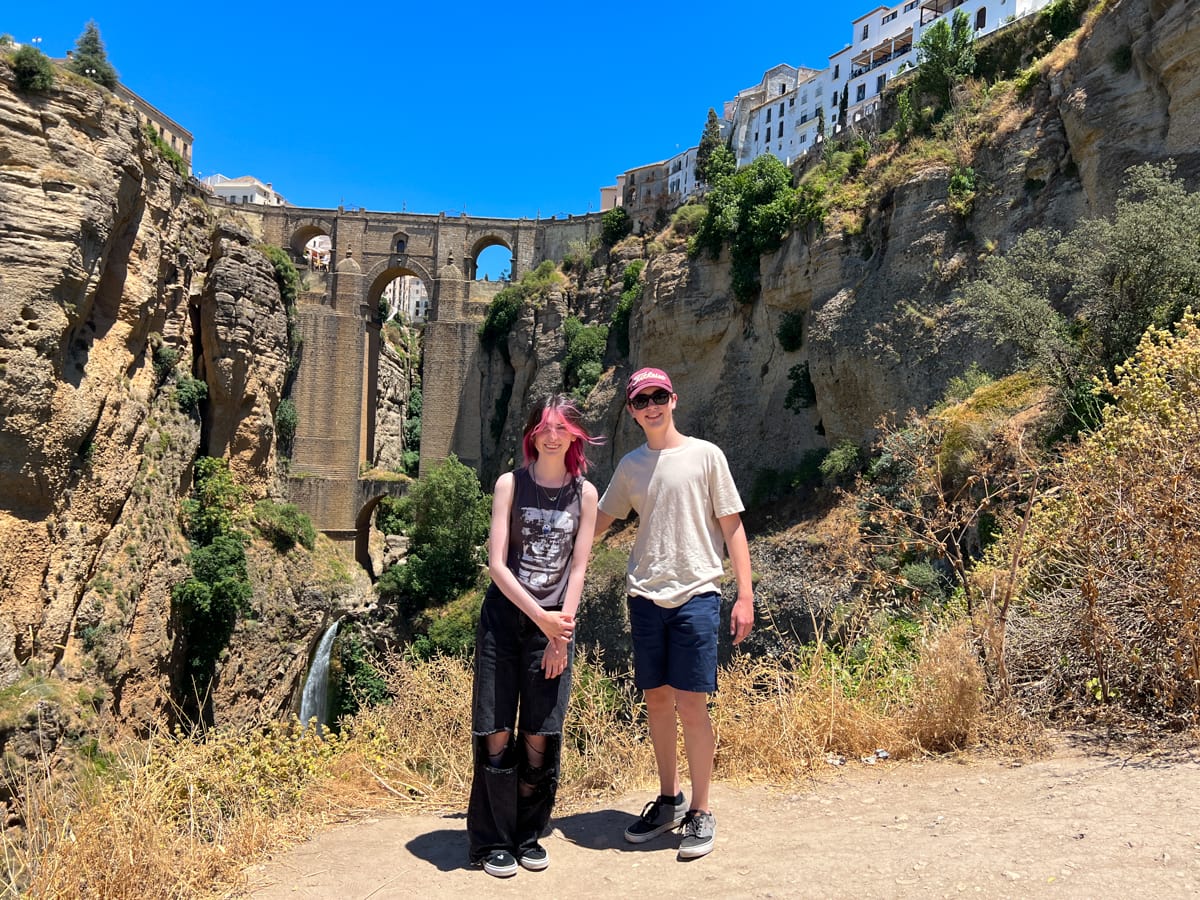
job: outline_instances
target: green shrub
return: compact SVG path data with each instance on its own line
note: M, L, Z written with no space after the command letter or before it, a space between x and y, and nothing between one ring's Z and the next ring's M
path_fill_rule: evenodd
M790 469L763 468L756 472L751 490L750 507L755 508L769 502L779 500L803 488L814 486L822 480L821 465L828 452L825 448L815 448L805 452L796 466Z
M51 90L54 83L54 68L47 56L34 46L24 46L13 55L10 61L17 88L23 92Z
M792 366L787 373L791 383L784 402L785 408L797 414L802 410L812 406L816 400L815 387L811 379L809 365L807 361Z
M314 549L316 534L310 518L298 510L294 504L277 503L269 499L262 499L255 504L252 523L266 540L270 541L277 551L285 553L298 544L309 550Z
M787 352L795 352L801 348L803 341L804 312L800 311L792 311L787 313L782 318L777 333L778 340L782 349Z
M208 388L206 382L182 373L177 380L175 395L176 402L180 410L198 418L200 411L200 403L207 399Z
M759 295L759 261L762 254L777 250L796 219L800 209L800 196L792 185L790 172L781 161L768 154L757 158L749 165L729 175L717 177L707 198L708 208L699 229L689 242L689 252L694 256L706 250L713 259L718 258L723 245L729 243L732 268L732 289L735 297L742 302L751 302Z
M351 623L339 630L332 651L329 677L330 717L336 723L355 714L361 709L382 705L394 699L389 689L385 674L364 642L359 627Z
M602 372L602 361L608 335L608 325L584 325L577 317L568 317L562 326L567 346L563 362L564 384L580 400L585 399L597 382Z
M821 474L829 481L835 483L842 483L849 480L861 470L862 464L862 457L858 445L851 441L841 441L833 448L829 452L819 466Z
M500 349L507 354L505 341L517 319L523 304L538 302L552 290L560 288L564 280L553 261L546 260L532 271L524 273L519 282L503 289L497 293L488 307L478 333L481 343L485 350Z
M397 514L409 539L408 556L404 563L389 568L376 585L382 600L395 602L402 613L412 613L448 600L473 582L479 570L480 548L486 536L490 518L490 499L481 492L476 473L451 455L431 472L416 481L406 496L400 500Z
M153 349L153 367L157 378L160 383L166 380L175 369L179 360L179 353L175 348L161 342L161 337Z
M278 452L287 456L291 455L298 422L298 414L296 406L292 400L286 398L281 400L276 410L275 423L277 446Z
M972 167L955 167L951 174L948 185L948 204L952 211L959 216L964 218L970 214L976 195L976 173Z
M627 210L623 207L618 206L606 211L601 218L601 238L604 245L611 247L630 234L633 228L633 222Z
M994 382L992 376L981 370L977 363L973 363L961 376L952 377L948 383L942 399L942 404L952 404L959 403L969 398L979 388Z
M707 210L707 205L703 203L688 203L676 210L671 219L671 226L674 233L684 237L689 236L697 231L706 216Z
M641 277L645 264L644 260L634 260L624 269L622 292L611 319L610 324L618 349L622 356L628 357L630 348L629 339L629 325L634 305L640 297L642 289Z
M420 659L429 659L436 655L464 658L471 656L475 645L483 594L478 591L469 591L429 617L426 633L416 636L410 648L412 655Z

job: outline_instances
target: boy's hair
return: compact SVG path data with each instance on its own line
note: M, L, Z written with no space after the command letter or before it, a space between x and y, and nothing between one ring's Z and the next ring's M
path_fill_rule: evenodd
M568 473L574 478L586 473L588 464L584 451L584 444L600 444L604 439L590 436L582 424L582 415L571 399L563 394L554 394L546 397L531 410L524 429L522 447L525 465L537 461L538 453L534 440L537 434L544 430L551 423L560 422L575 439L566 452L565 463Z

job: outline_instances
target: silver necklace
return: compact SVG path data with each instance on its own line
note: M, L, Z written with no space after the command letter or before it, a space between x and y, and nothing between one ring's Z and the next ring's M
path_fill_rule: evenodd
M557 491L553 495L537 481L535 464L532 464L530 476L533 481L535 488L535 492L540 492L552 507L555 514L560 511L558 504L559 499L566 485L566 482L560 485ZM543 517L542 528L542 534L547 535L551 532L550 517Z

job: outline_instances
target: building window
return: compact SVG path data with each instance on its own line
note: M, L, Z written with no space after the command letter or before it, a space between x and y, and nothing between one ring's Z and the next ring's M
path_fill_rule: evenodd
M977 11L975 25L975 30L978 31L984 29L986 22L986 7L982 7Z
M794 96L789 98L789 108L794 107L795 103L795 98Z
M766 123L770 123L772 120L772 109L769 107L766 111L766 120L765 118Z
M808 139L808 133L806 132L801 134L798 140L799 143L802 144L806 143Z
M758 142L760 138L759 132L755 132L755 139L754 137L755 142Z
M784 115L784 104L780 102L779 106L778 113L781 119Z
M886 74L882 74L878 76L877 81L875 92L877 95L883 91L886 81Z
M917 7L919 0L910 0L910 2L906 3L902 10L906 13L911 11Z
M840 63L835 65L832 78L836 81L839 77L840 71Z
M779 94L782 95L785 91L785 85L781 84L780 86L779 84Z
M856 94L855 103L860 102L865 99L865 95L866 87L865 83L860 83L856 89Z
M807 112L803 112L800 117L800 124L806 123L809 118Z
M892 12L884 16L881 21L881 24L885 24L896 19L898 15L898 11L892 11Z
M869 35L869 23L865 23L862 28L861 36L861 40L867 40Z

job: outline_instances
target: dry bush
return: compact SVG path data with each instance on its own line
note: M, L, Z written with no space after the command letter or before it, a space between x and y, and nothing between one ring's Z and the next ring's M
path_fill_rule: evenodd
M1118 383L1105 386L1117 402L1106 411L1102 426L1065 454L1054 474L1059 489L1037 509L1026 537L1025 605L1009 631L1010 671L1023 696L1040 708L1108 706L1186 727L1200 720L1200 525L1195 514L1200 505L1200 324L1189 312L1173 334L1151 328L1128 363L1117 369Z
M238 732L194 738L161 736L126 745L103 759L103 768L82 777L54 777L51 772L24 773L20 812L24 828L4 831L6 893L47 897L96 897L115 898L192 897L206 892L285 835L300 835L320 818L302 807L305 789L336 752L336 745L281 723L257 734Z
M914 672L913 696L907 720L910 738L927 751L942 752L962 749L976 742L983 719L985 681L983 671L972 645L973 641L967 622L959 622L946 630L927 636Z

